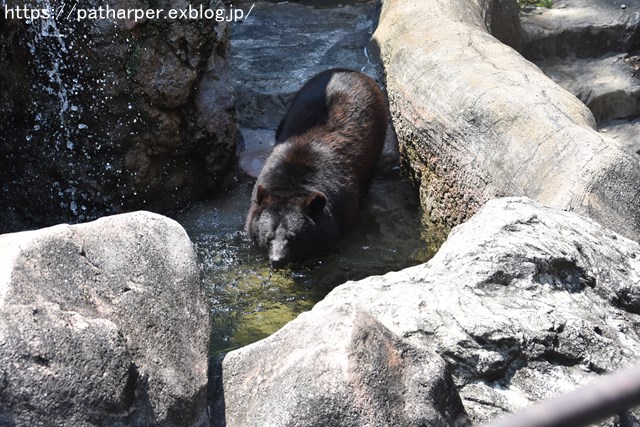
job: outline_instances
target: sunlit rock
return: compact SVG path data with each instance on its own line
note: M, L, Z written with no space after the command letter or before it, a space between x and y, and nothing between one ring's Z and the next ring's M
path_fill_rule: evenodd
M43 229L0 236L0 394L0 425L30 426L35 425L191 425L204 418L209 332L209 314L194 250L184 230L175 221L146 211L106 217L90 223L75 226L61 225Z

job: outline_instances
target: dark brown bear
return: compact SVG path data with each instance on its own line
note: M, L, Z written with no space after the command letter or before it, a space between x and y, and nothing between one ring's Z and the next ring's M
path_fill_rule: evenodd
M277 266L325 249L334 242L355 223L359 211L361 196L365 194L384 143L387 120L387 111L384 96L374 80L359 72L343 69L331 69L316 75L301 88L276 133L276 143L260 174L253 190L251 205L246 223L246 230L255 243L267 249L271 265Z

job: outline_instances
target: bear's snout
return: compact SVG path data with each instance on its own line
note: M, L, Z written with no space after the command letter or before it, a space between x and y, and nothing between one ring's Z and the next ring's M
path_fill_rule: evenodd
M284 266L289 260L289 250L287 241L282 239L275 239L271 241L269 249L269 259L270 263L273 268L278 268Z

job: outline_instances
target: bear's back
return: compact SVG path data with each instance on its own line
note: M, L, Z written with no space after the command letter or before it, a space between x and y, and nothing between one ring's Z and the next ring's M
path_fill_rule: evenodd
M336 155L335 157L354 177L361 185L365 185L364 181L372 172L380 155L384 141L388 116L384 96L375 81L362 73L345 69L333 69L322 72L307 82L296 95L288 112L276 132L276 143L293 142L297 144L313 143L327 144Z

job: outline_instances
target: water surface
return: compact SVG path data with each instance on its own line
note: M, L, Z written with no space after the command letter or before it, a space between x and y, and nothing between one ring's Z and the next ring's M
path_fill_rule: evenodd
M254 180L243 177L238 179L235 185L217 198L194 206L177 217L195 243L203 271L212 313L213 325L211 341L211 353L230 351L268 336L301 313L310 309L336 286L349 280L355 280L400 269L426 261L430 255L421 234L420 215L415 193L410 185L397 173L392 173L374 179L357 226L327 253L277 271L270 268L266 252L257 248L249 241L244 232L244 224Z

